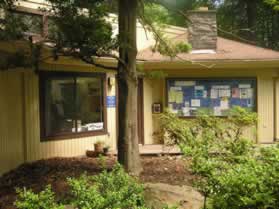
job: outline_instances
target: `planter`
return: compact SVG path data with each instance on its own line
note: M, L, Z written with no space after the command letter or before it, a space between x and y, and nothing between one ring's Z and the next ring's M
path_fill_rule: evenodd
M106 155L108 155L109 149L109 147L104 147L103 149L103 153Z
M90 158L94 158L98 157L99 154L96 152L92 150L87 150L86 152L86 156Z
M94 149L96 153L103 153L104 150L102 149L104 149L103 144L99 143L95 143L97 144L94 144Z

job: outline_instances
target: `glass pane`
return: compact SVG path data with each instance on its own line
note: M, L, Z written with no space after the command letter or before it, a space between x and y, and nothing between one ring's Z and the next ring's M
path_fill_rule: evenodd
M80 76L77 80L77 90L76 94L77 98L76 102L77 108L77 128L78 132L85 132L90 131L103 130L104 125L103 120L104 116L103 115L103 107L102 84L102 79L99 77L87 77L81 78Z
M45 93L46 91L45 100L45 127L46 135L49 136L53 135L71 133L76 132L74 119L75 117L75 98L74 89L75 83L73 78L53 78L46 81L45 86Z

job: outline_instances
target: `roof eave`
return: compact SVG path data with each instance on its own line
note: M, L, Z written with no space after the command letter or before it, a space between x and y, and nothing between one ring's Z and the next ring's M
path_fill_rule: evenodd
M263 60L199 60L171 61L147 61L141 62L145 70L162 70L167 69L165 70L172 69L233 69L241 69L245 68L258 69L279 69L279 59L265 59L267 60L261 59Z

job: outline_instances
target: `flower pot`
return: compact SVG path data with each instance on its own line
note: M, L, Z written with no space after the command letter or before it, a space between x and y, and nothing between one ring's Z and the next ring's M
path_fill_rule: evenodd
M109 150L109 148L107 147L105 147L103 148L103 152L106 156L108 154Z
M94 143L94 148L95 152L99 153L103 153L103 144L97 143L95 145Z
M90 158L93 158L98 157L98 156L96 152L92 150L87 150L86 152L86 156Z

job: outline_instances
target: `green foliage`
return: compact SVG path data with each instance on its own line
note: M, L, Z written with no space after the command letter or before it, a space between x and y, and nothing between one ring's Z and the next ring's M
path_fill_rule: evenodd
M191 48L190 44L180 41L182 42L175 42L165 35L164 31L167 26L167 24L173 24L174 20L170 14L170 12L160 4L151 3L147 1L144 5L143 12L139 13L140 19L142 23L153 35L156 42L153 48L151 49L155 52L159 52L160 54L168 56L172 58L176 57L178 53L185 53L190 52Z
M265 0L266 3L272 6L273 6L274 10L278 10L279 12L279 1L277 0Z
M211 194L212 204L215 209L224 209L255 208L266 208L270 207L275 206L274 201L275 196L272 195L273 191L271 190L266 182L265 167L257 162L255 159L250 159L244 163L240 163L236 164L219 175L215 172L211 180L212 182L214 179L214 185L212 185L213 191L212 196Z
M174 23L174 19L173 18L169 13L169 12L166 8L161 5L152 3L146 3L144 6L144 16L150 18L154 23L159 24L170 24L170 25Z
M47 188L39 193L40 194L36 194L30 190L23 189L17 189L18 198L15 203L15 206L19 209L64 209L64 206L60 205L55 203L55 199L54 194L51 190L51 186L47 186Z
M87 57L89 58L94 55L100 55L111 52L111 50L115 49L117 41L112 38L112 27L108 20L108 12L109 12L107 4L103 4L103 0L86 1L80 0L48 0L51 4L51 10L55 13L52 18L52 22L54 25L52 28L52 33L49 38L53 40L57 45L57 51L63 51L62 48L69 48L68 53L81 55L81 57Z
M221 1L219 0L177 0L173 1L167 0L156 0L155 2L164 6L168 9L168 13L169 17L167 22L165 23L168 24L175 25L179 26L184 27L188 24L187 23L185 15L187 11L197 9L198 7L207 6L211 9L215 8L215 3Z
M278 209L279 197L279 147L270 147L257 150L250 141L244 139L243 130L248 127L257 125L257 115L242 108L236 106L230 113L227 119L211 116L201 112L197 118L190 121L186 121L178 118L173 114L167 113L161 116L163 126L171 142L179 144L180 147L185 156L191 160L191 168L193 172L201 176L201 179L195 184L204 194L210 202L210 208L217 209L262 209L267 208L274 209Z
M152 50L155 52L159 52L160 54L168 56L172 58L174 58L180 53L188 53L191 49L191 45L185 42L176 42L170 39L164 35L163 28L157 28L159 29L155 29L155 37L156 43ZM154 28L153 29L154 31Z
M144 208L143 192L143 188L135 179L131 177L124 171L120 165L117 165L112 172L105 171L99 175L91 177L84 175L78 179L69 179L69 184L70 184L74 199L72 203L75 207L84 209L88 209L92 208L97 209L107 208L116 209L120 208L124 209L135 208Z
M251 1L245 0L225 0L219 4L217 12L218 25L221 30L219 30L219 35L226 37L230 39L234 39L239 41L251 43L261 46L278 50L279 48L279 15L278 11L273 9L278 8L278 1L272 0L257 0Z
M68 181L70 188L71 196L64 201L78 209L150 209L145 206L143 191L144 192L143 186L134 178L128 175L118 163L111 172L105 170L100 174L96 176L89 176L85 174L78 178L69 178ZM51 190L50 185L47 188L38 194L36 194L30 190L23 189L23 190L17 189L18 196L15 205L18 209L62 209L65 207L57 203L56 202L54 194ZM171 207L167 206L162 209L176 209L176 207Z
M0 40L6 40L4 41L11 40L17 40L22 38L23 36L23 32L27 31L27 27L24 23L21 18L10 12L10 9L14 8L13 7L13 3L17 1L15 0L1 0L0 3Z
M0 40L6 40L4 41L11 40L17 40L23 38L23 32L27 31L28 28L27 27L24 23L21 18L7 11L6 12L5 19L2 19L2 21L0 17Z

